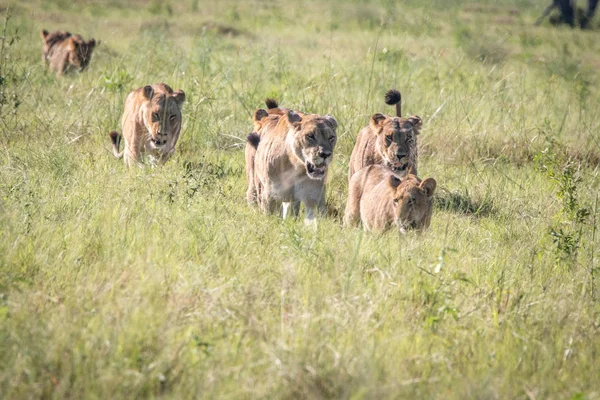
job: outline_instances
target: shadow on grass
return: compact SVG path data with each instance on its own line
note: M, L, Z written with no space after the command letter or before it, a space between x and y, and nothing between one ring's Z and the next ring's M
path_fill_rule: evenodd
M474 200L466 193L462 193L445 189L439 189L434 196L434 207L438 210L478 217L487 217L497 215L497 211L494 207L490 199Z

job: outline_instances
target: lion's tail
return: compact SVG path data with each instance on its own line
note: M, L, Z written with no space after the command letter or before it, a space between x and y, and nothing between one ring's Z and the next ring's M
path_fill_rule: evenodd
M256 150L260 142L260 135L254 131L247 136L247 140L250 145Z
M119 152L119 149L122 137L119 133L115 131L111 131L109 134L111 140L113 151L114 156L119 159L123 157L124 151Z
M402 114L401 109L402 105L401 100L401 94L398 90L394 89L391 89L386 93L385 98L385 103L389 105L395 105L396 107L396 113L397 117L401 117Z
M265 103L268 109L272 109L279 108L279 105L277 101L271 98L267 98L265 101Z

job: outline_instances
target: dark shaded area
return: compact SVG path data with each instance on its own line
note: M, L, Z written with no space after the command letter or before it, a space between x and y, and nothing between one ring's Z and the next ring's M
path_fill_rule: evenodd
M471 198L468 193L462 193L441 188L441 189L437 191L434 197L434 207L439 210L480 217L487 217L497 214L491 200L485 199L476 201Z
M557 25L564 23L572 27L579 25L582 29L586 29L590 27L590 24L596 12L599 0L588 0L588 5L587 9L576 8L574 0L553 0L551 4L545 9L542 15L534 24L539 25L554 9L558 9L559 13L557 16L550 16L550 23Z

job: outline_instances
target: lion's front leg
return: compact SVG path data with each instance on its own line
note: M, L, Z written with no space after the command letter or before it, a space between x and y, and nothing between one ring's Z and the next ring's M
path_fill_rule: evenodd
M305 211L305 217L304 222L306 226L310 226L316 229L317 223L317 216L321 217L325 215L325 202L324 193L322 196L319 191L319 193L313 193L313 196L309 196L304 199Z
M311 227L316 230L317 225L317 221L316 217L318 213L318 203L314 202L316 203L306 203L305 206L306 209L304 222L305 226Z
M358 195L354 192L352 186L349 191L345 210L344 217L344 225L347 227L355 227L359 225L360 219L360 199Z
M270 214L276 214L279 210L279 202L271 195L271 191L268 187L268 185L264 185L262 189L260 200L260 207L263 212Z
M286 219L288 215L293 217L297 217L299 213L300 207L300 201L291 201L289 202L282 202L282 215L283 219Z
M295 199L302 201L304 203L306 212L305 219L305 225L312 225L316 226L316 220L317 216L323 216L326 214L325 191L325 186L323 181L304 179L301 181L296 183L294 190L295 191L294 195Z

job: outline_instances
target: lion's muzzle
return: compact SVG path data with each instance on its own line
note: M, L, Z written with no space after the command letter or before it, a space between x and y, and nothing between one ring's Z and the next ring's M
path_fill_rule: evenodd
M320 180L324 178L327 168L327 164L323 161L322 163L318 164L314 164L310 162L307 161L306 164L307 175L312 179Z
M313 157L311 161L307 160L305 164L306 168L307 174L311 179L320 180L324 178L329 162L331 161L332 151L327 150L323 150L318 153L316 157Z

